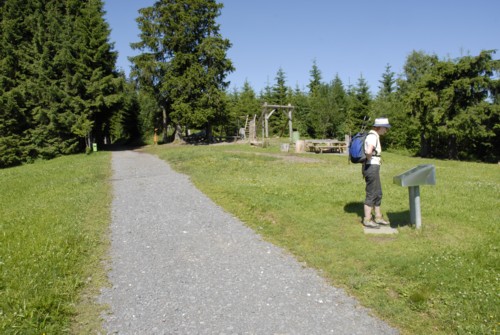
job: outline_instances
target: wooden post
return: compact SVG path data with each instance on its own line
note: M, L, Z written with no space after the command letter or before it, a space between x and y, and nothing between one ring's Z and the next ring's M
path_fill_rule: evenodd
M269 129L268 131L269 125L269 121L268 123L269 115L267 113L267 109L264 116L264 123L265 121L264 128L264 137L267 138L269 137Z
M263 131L263 137L262 146L263 148L267 148L268 146L268 131L267 114L267 110L266 108L266 112L262 121Z
M262 107L262 118L263 116L262 125L262 135L264 143L269 137L269 119L275 111L279 110L283 112L286 116L288 120L289 131L290 141L292 144L293 140L293 131L292 116L294 107L290 104L286 105L268 105L266 101ZM286 123L283 127L282 132L283 133L286 126ZM269 114L268 109L273 109Z

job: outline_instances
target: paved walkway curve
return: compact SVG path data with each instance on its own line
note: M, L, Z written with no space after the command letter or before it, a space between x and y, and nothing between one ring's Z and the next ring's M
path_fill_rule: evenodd
M172 170L169 165L152 155L131 151L113 152L112 161L114 172L113 180L114 198L112 206L110 281L113 287L104 289L99 300L110 306L110 312L104 316L104 328L108 334L319 334L397 334L398 331L370 315L368 311L341 290L331 286L314 271L303 266L281 249L263 240L239 220L225 212L192 185L187 177Z

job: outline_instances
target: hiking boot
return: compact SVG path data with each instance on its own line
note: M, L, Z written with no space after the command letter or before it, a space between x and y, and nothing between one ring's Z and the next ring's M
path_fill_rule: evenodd
M381 217L379 218L375 218L375 223L381 225L387 226L391 224L387 221L383 219L385 218Z
M373 221L374 220L368 219L363 219L363 223L362 224L367 228L379 229L381 227Z

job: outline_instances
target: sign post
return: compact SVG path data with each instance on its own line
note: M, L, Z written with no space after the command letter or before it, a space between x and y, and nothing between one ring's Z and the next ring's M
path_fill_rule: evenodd
M416 226L416 230L421 228L421 217L420 194L419 185L435 185L436 183L435 169L434 165L427 164L425 165L419 165L399 175L393 177L393 182L398 185L405 187L408 187L409 195L410 219L411 224Z

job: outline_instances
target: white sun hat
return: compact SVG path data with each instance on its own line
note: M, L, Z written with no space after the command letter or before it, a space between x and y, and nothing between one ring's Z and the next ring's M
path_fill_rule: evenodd
M391 127L389 123L388 118L376 118L373 127L382 127L389 128Z

